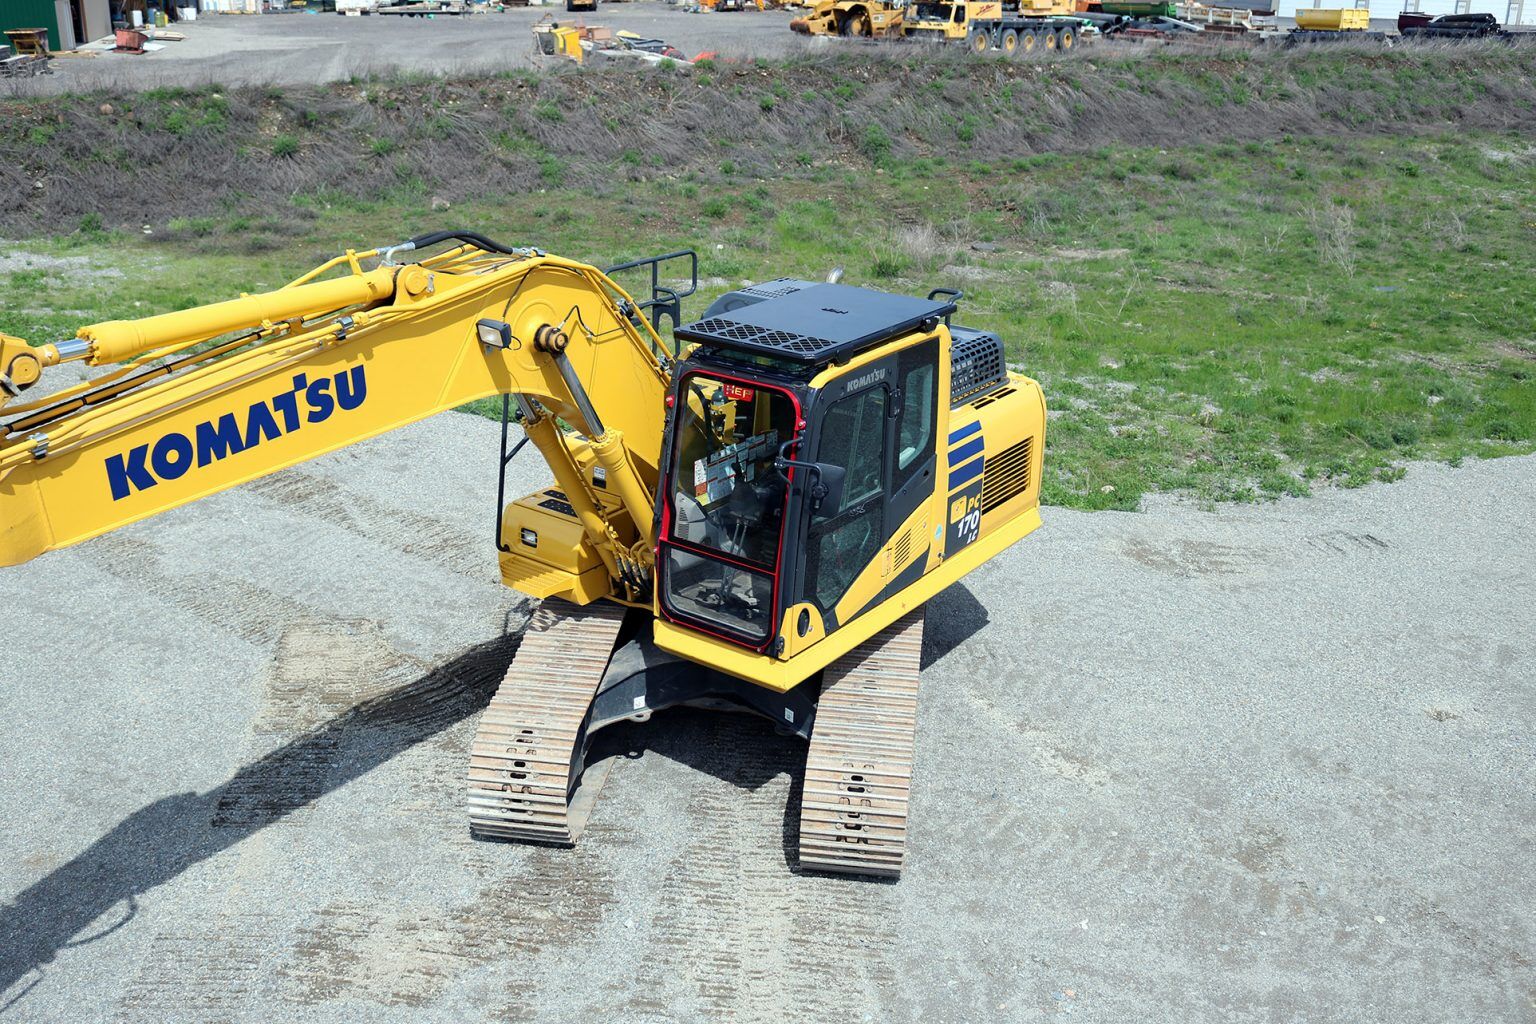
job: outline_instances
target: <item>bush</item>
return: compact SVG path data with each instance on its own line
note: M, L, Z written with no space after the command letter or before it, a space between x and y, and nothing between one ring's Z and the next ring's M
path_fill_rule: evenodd
M282 134L275 137L272 142L271 149L273 157L284 158L294 156L299 151L300 145L299 139L295 136L287 134Z
M566 174L564 165L560 159L553 154L546 153L538 158L541 179L550 187L557 187L563 184Z
M866 126L859 143L861 151L873 162L879 163L889 157L892 147L892 140L881 124L875 122L870 122Z

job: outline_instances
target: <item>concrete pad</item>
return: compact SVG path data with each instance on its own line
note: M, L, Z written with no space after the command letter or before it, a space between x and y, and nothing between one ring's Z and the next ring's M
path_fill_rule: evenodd
M1536 586L1529 525L1536 498L1536 457L1412 470L1401 484L1210 512L1165 499L1139 515L1046 511L1046 527L930 603L909 871L898 885L796 875L792 867L802 746L747 717L677 711L605 732L594 755L616 763L580 848L570 851L471 841L463 818L460 776L474 720L508 661L529 606L497 583L492 549L497 425L452 413L0 575L13 623L0 681L0 1018L24 1021L1029 1021L1071 1013L1095 1021L1275 1021L1531 1020L1534 1013ZM514 491L540 485L545 473L531 455L515 465Z
M187 37L148 55L105 53L93 60L55 61L51 75L10 82L7 87L18 93L76 92L98 88L135 90L216 83L227 85L305 85L397 71L468 75L534 67L567 66L565 61L534 57L532 25L547 16L561 23L601 25L667 41L690 58L709 50L730 58L774 57L848 42L828 39L810 40L789 31L793 11L694 13L654 0L625 3L605 3L597 13L567 14L563 4L509 9L503 12L427 18L391 16L345 17L334 14L200 15L197 21L176 26Z

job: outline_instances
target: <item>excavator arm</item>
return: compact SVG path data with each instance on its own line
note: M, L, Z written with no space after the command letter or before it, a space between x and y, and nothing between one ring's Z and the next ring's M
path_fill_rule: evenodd
M652 509L662 437L667 375L657 356L661 342L627 293L594 267L531 250L509 250L477 235L442 232L379 251L349 252L276 291L147 318L87 325L71 340L37 346L0 334L0 565L16 564L488 395L515 395L527 433L549 464L614 583L614 596L633 597L650 568ZM601 501L585 483L580 467L594 461L604 469L608 493ZM448 242L452 247L412 263L395 264L397 254ZM107 371L60 388L72 362ZM428 473L453 451L423 449L415 472ZM23 403L30 389L49 395Z

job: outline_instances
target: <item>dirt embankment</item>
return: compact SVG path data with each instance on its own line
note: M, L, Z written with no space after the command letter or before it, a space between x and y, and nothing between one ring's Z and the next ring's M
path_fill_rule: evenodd
M1470 46L1390 52L1336 48L1221 56L1155 53L1082 57L1035 64L909 52L903 60L855 55L665 71L621 68L465 79L401 78L317 87L129 91L0 102L0 231L13 236L142 222L130 209L145 197L157 197L169 217L283 216L304 195L372 199L405 192L457 200L553 187L606 191L628 181L693 172L707 182L727 170L770 176L800 175L830 160L858 168L920 158L991 162L1045 151L1120 146L1175 147L1296 135L1402 135L1473 130L1536 130L1536 47Z

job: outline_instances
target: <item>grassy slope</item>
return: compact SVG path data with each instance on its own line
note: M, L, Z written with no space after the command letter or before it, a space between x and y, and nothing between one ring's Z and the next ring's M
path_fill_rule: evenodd
M1420 133L1408 138L1358 134L1148 147L1112 143L1074 152L988 159L908 154L855 137L848 148L793 159L793 174L771 177L739 152L670 177L649 173L597 197L545 181L541 190L462 202L446 213L429 210L430 185L417 176L367 200L330 188L301 191L280 210L180 218L146 236L102 232L90 217L80 232L31 246L42 254L101 257L110 249L131 268L123 280L22 267L1 287L0 329L37 339L70 332L84 320L146 313L281 283L311 257L451 223L602 263L690 244L703 253L707 297L738 281L782 275L818 276L835 263L847 265L848 281L913 292L944 284L964 288L963 322L1001 331L1017 364L1042 379L1053 402L1046 499L1080 507L1133 508L1147 490L1186 490L1218 501L1306 491L1320 480L1351 485L1395 476L1403 460L1536 451L1536 207L1536 153L1519 133Z

